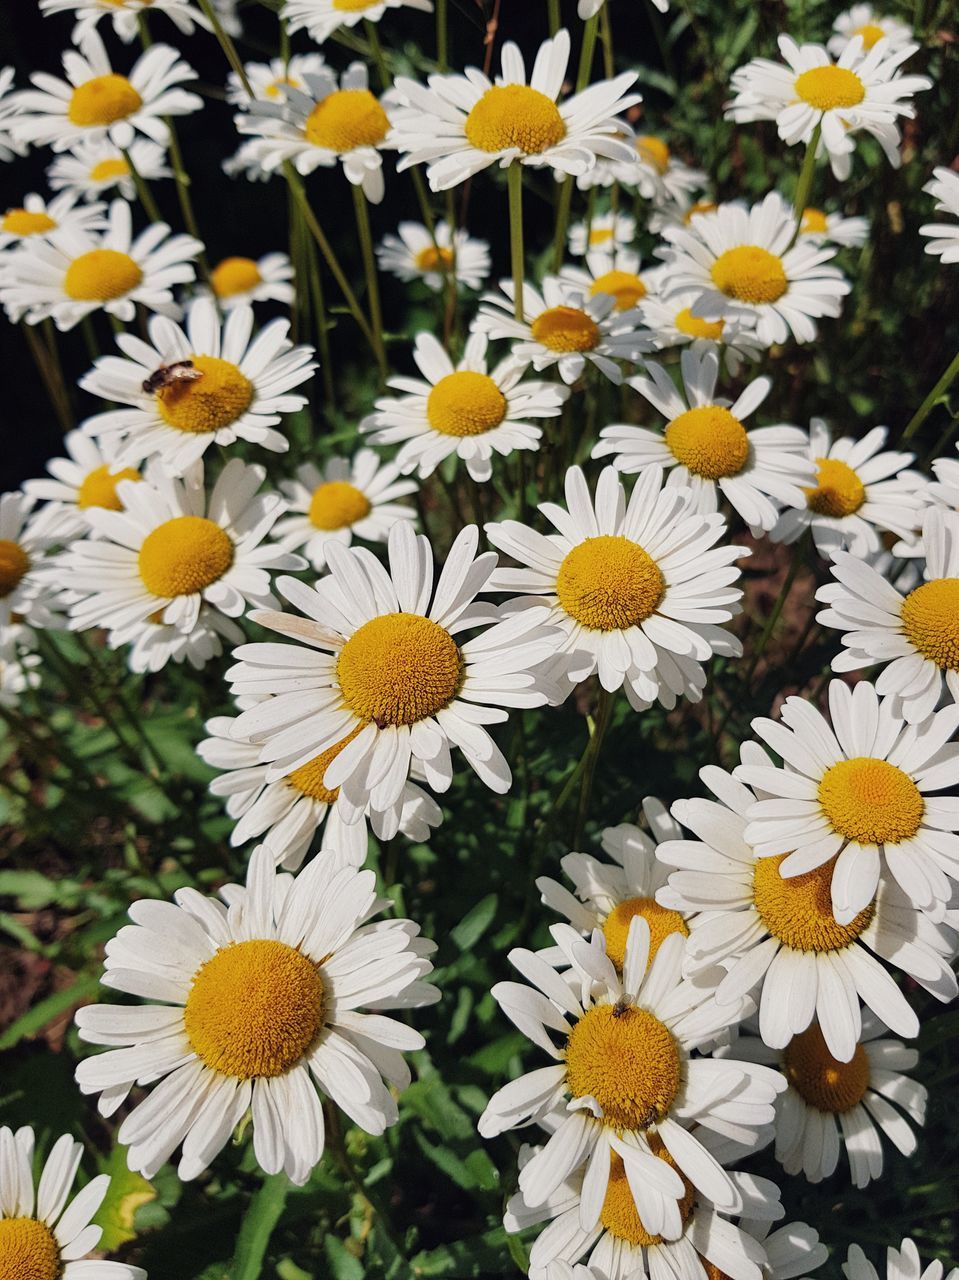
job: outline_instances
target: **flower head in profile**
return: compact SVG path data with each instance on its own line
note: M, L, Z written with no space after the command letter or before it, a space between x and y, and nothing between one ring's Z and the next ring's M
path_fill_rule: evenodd
M252 90L254 99L277 102L284 101L289 90L305 90L305 74L317 75L326 68L326 60L321 53L292 54L287 60L282 57L272 58L268 63L248 62L244 64L244 72ZM251 97L236 71L230 71L227 80L227 100L234 105L247 106Z
M381 270L390 272L404 282L421 280L434 292L442 291L451 280L473 290L480 289L489 275L490 255L488 242L471 237L464 228L452 229L445 220L438 221L432 234L425 225L409 221L400 223L396 235L386 234L377 249L377 257Z
M829 243L848 248L858 248L865 244L868 238L870 224L867 218L858 216L848 217L838 212L827 212L807 205L803 213L800 226L800 236L812 243Z
M428 13L433 11L432 0L285 0L281 14L284 24L291 33L305 28L316 43L322 44L340 27L352 28L362 21L378 22L387 12L401 8L408 8Z
M654 266L651 270L641 270L640 254L632 250L613 245L610 250L591 250L587 253L585 266L567 265L561 269L559 278L590 298L607 295L613 298L615 312L631 311L639 307L646 297L655 294L664 275L663 265Z
M31 494L14 491L0 495L0 633L18 619L29 626L44 628L58 625L55 613L56 600L64 585L49 576L49 551L63 540L63 531L54 513L47 514L46 510L32 511L37 497Z
M29 650L28 641L24 638L28 633L28 629L18 624L0 625L0 707L17 707L24 691L37 689L41 683L41 656Z
M959 262L959 222L927 223L920 227L920 234L930 239L925 248L926 253L940 257L944 265ZM944 167L934 169L934 178L923 189L936 198L935 209L959 219L959 174Z
M886 1265L881 1277L875 1266L868 1260L859 1245L850 1245L846 1262L842 1264L842 1270L847 1280L943 1280L944 1264L938 1258L923 1268L916 1244L909 1238L904 1238L899 1249L889 1247L886 1253ZM953 1266L945 1275L945 1280L959 1280L959 1266Z
M288 255L281 252L272 252L255 259L244 256L229 256L219 261L210 271L210 287L221 309L228 312L238 306L271 300L291 307L295 295L293 266Z
M912 42L914 38L913 30L900 20L886 14L869 3L857 3L838 15L833 23L833 34L828 40L827 49L837 59L857 36L861 41L863 51L868 52L881 40L885 39L892 50Z
M631 215L610 211L593 216L589 221L574 223L569 231L569 253L577 257L584 257L593 251L616 257L620 249L631 248L636 234L636 219Z
M46 172L51 190L64 192L91 202L115 188L117 194L130 201L136 198L136 187L130 164L131 160L137 173L148 183L173 177L167 162L166 147L143 138L135 138L127 149L129 160L108 137L98 141L87 139L75 143L70 151L56 155Z
M197 26L209 31L209 25L203 13L186 0L40 0L40 10L46 17L70 11L77 16L71 39L79 44L89 31L94 31L103 18L110 16L114 33L125 43L133 41L139 33L139 15L163 13L171 20L182 35L191 36Z
M179 1147L178 1177L190 1181L207 1168L250 1108L255 1159L267 1174L283 1171L301 1186L321 1159L325 1147L323 1094L365 1132L380 1135L399 1115L389 1087L404 1089L411 1077L402 1053L423 1047L421 1034L382 1011L423 1007L440 997L427 981L433 944L419 938L419 926L404 918L373 922L387 904L376 896L374 875L320 856L295 878L275 871L272 852L261 846L252 853L245 887L225 885L221 903L187 887L176 892L174 903L143 899L130 908L131 923L107 944L102 984L150 1003L86 1006L76 1013L81 1039L108 1049L80 1062L75 1076L83 1094L99 1094L99 1112L110 1117L124 1102L135 1084L153 1085L149 1096L129 1111L118 1130L131 1169L151 1178Z
M8 162L16 156L26 155L28 149L27 144L13 137L13 122L19 111L19 102L14 80L14 71L11 66L0 67L0 162Z
M124 509L116 487L121 480L137 481L142 478L136 469L118 466L108 460L96 443L79 430L73 430L63 438L68 457L53 458L47 464L48 477L27 480L23 486L24 492L34 499L44 501L44 521L58 536L57 541L65 544L91 528L85 514L90 510L102 508L115 511Z
M24 196L22 205L8 207L0 218L0 251L21 242L46 240L60 232L74 235L100 232L105 226L104 205L100 203L75 208L77 194L67 192L48 201L34 192Z
M702 294L696 289L647 294L640 305L642 321L656 349L664 350L676 347L691 347L701 354L712 350L722 357L726 370L733 376L739 375L744 360L756 362L765 348L752 327L751 317L723 318L708 320L694 314L692 310ZM661 290L666 281L661 277L658 282ZM668 280L669 268L661 269Z

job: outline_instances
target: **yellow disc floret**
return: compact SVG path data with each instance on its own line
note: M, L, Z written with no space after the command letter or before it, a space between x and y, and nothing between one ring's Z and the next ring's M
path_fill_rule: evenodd
M665 580L657 564L640 545L622 536L603 535L587 539L572 549L565 557L558 573L556 590L560 605L573 618L589 629L604 631L621 630L640 624L656 610L665 593Z
M452 248L431 244L421 250L416 254L415 261L417 269L424 273L451 272L455 265L455 257Z
M567 306L557 306L544 311L532 321L531 330L533 338L551 351L562 353L584 352L595 349L600 339L600 329L595 320L584 310Z
M718 256L711 268L711 277L717 288L727 296L738 301L754 305L770 304L776 301L786 293L789 286L781 258L759 245L743 245L727 250Z
M591 287L591 295L610 294L616 299L614 310L624 311L634 307L647 293L646 286L638 274L620 270L611 270L596 278Z
M98 161L91 169L89 175L90 180L96 183L104 183L111 182L124 177L130 176L130 170L127 161L121 156Z
M329 481L321 484L314 490L310 503L309 518L312 524L319 529L329 531L350 527L370 513L372 506L366 495L352 483L345 481Z
M13 592L29 569L31 561L27 553L20 544L12 540L0 539L0 598L4 598Z
M817 483L815 488L805 490L808 508L818 514L834 518L841 518L854 514L862 505L866 499L865 487L853 469L841 460L829 458L817 458Z
M602 228L591 228L589 232L589 243L590 247L597 247L608 243L614 238L614 229L610 227Z
M334 10L346 12L361 12L374 6L383 0L333 0L332 6Z
M441 434L457 437L480 435L499 426L507 413L507 400L492 377L475 371L461 370L444 376L432 387L427 400L427 418L431 427Z
M128 254L110 249L95 249L80 255L71 262L65 274L63 285L65 293L74 300L107 302L127 294L141 283L143 276L141 268Z
M944 670L959 670L959 578L942 578L922 584L906 596L901 609L902 630L914 647L925 657Z
M648 922L650 933L650 942L647 966L652 963L660 946L667 937L677 932L687 938L689 931L683 918L678 912L662 907L652 897L632 897L621 902L609 912L603 925L607 954L617 970L621 972L625 959L626 945L630 924L635 917L640 916Z
M77 505L81 510L93 507L117 511L123 510L123 505L116 491L117 484L122 480L140 481L141 477L138 471L132 468L126 468L113 472L107 463L90 471L84 478L77 491Z
M52 230L59 224L43 211L30 211L23 208L9 208L0 224L0 228L3 232L20 237L27 237Z
M30 1217L0 1218L0 1277L4 1280L58 1280L65 1270L59 1247L53 1233L45 1223Z
M198 593L219 579L232 565L235 552L234 544L227 533L216 523L203 517L185 515L168 520L150 532L144 540L138 556L138 567L141 578L148 591L157 596L170 598Z
M574 1025L568 1037L565 1052L568 1088L575 1098L592 1096L602 1108L604 1123L618 1130L643 1131L661 1121L668 1115L682 1085L682 1061L678 1044L669 1029L647 1010L631 1005L604 1005L593 1006Z
M863 42L864 50L868 51L881 39L886 35L883 29L878 23L867 23L856 28L852 34L860 36Z
M206 1066L217 1073L242 1080L279 1076L300 1060L313 1043L324 1022L325 987L317 965L293 947L276 940L257 940L235 943L221 949L195 972L184 1012L184 1028L191 1047Z
M156 393L156 407L161 417L171 426L185 432L200 433L213 432L234 422L244 414L253 402L254 386L235 364L217 357L195 354L191 356L193 368L203 376L190 380L184 379L171 382Z
M703 405L686 411L669 423L665 432L665 442L675 458L693 474L713 481L740 473L748 461L750 448L747 433L741 422L727 409L718 405Z
M470 145L489 154L514 149L526 155L539 154L560 143L566 136L566 126L556 104L546 95L530 87L513 84L489 88L470 111L465 122L465 133Z
M862 1043L858 1044L850 1062L842 1062L833 1057L827 1047L818 1023L814 1023L811 1027L793 1038L783 1052L782 1069L789 1083L809 1106L823 1113L836 1114L849 1111L861 1101L870 1083L870 1069L868 1057Z
M662 1236L649 1234L643 1226L636 1207L634 1197L629 1185L623 1160L618 1154L612 1153L607 1189L600 1217L601 1224L612 1236L634 1247L654 1246L662 1243ZM686 1190L678 1204L681 1221L685 1226L693 1207L695 1194L693 1186L681 1172L657 1135L653 1134L649 1139L649 1145L654 1155L663 1160L681 1176Z
M826 234L828 230L827 217L821 210L808 206L804 211L801 223L801 232L805 234Z
M818 798L823 811L835 831L851 841L867 845L896 844L914 837L921 826L925 807L923 797L916 784L904 771L885 760L869 757L857 757L838 762L827 770L819 783Z
M142 106L142 98L127 78L114 72L88 80L74 89L70 98L67 115L73 124L83 127L107 126L136 112Z
M874 904L867 905L849 924L841 925L836 922L831 906L831 884L836 858L806 873L791 877L782 876L779 869L787 854L757 858L753 875L753 901L763 923L770 933L793 950L807 952L823 952L840 950L852 944L870 924L875 914Z
M379 727L411 725L445 708L458 693L463 677L463 660L456 643L442 626L418 614L394 613L374 618L361 626L343 646L336 664L336 675L345 704L362 720L376 723Z
M715 202L707 200L695 201L683 214L683 221L686 225L690 224L693 217L697 215L710 213L715 211L718 207Z
M346 89L332 92L312 109L305 123L306 138L315 146L344 154L360 147L375 147L383 142L390 127L387 115L381 104L368 89Z
M859 76L847 68L830 65L813 67L797 77L794 88L798 97L816 109L822 111L854 107L864 100L865 88Z
M224 259L210 272L210 282L216 297L227 298L253 290L262 280L257 263L248 257L232 256Z
M675 327L682 333L694 338L700 338L715 341L721 340L725 323L722 319L712 321L693 315L692 310L687 307L679 311L674 318Z
M327 769L332 762L360 731L359 726L346 737L312 759L289 775L285 780L295 790L317 801L330 805L334 804L339 794L339 788L330 789L325 786L324 777Z
M670 150L667 144L660 138L650 135L641 135L636 138L636 148L642 160L655 169L661 175L666 173L670 159Z

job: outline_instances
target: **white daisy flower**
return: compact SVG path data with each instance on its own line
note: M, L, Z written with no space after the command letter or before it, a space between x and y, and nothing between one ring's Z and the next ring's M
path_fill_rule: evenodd
M79 382L84 391L127 407L90 417L81 427L86 434L100 439L105 452L124 467L158 455L169 472L182 475L212 444L226 447L241 439L280 454L289 448L288 438L274 428L284 414L298 412L306 403L306 397L290 392L310 377L316 367L311 346L294 345L288 340L289 323L285 318L272 321L251 341L254 314L249 306L235 307L222 323L213 300L201 297L190 305L184 329L165 318L155 317L148 322L149 343L129 333L116 335L117 345L127 358L103 356ZM200 377L175 377L178 371Z
M233 155L224 159L221 166L224 173L231 178L243 177L249 182L267 182L275 175L263 168L260 158L259 139L253 139L241 144Z
M791 209L777 192L771 192L758 205L723 204L713 213L695 215L688 227L667 227L663 233L674 249L669 261L670 277L662 292L697 289L700 294L692 313L705 319L740 318L750 321L763 345L785 342L791 333L798 342L812 341L818 333L814 318L839 316L842 298L851 288L837 267L826 265L836 249L800 240L790 248L796 225Z
M810 144L817 128L821 128L819 152L827 152L835 176L841 181L849 177L857 132L866 132L877 139L893 167L900 167L898 117L914 118L914 107L904 99L933 86L926 76L906 76L898 74L900 66L919 48L911 43L893 48L885 38L864 53L862 36L850 39L834 64L825 47L815 44L798 45L789 35L781 34L777 42L786 65L757 58L734 72L730 84L736 96L726 109L727 117L739 123L761 120L775 120L780 137L787 145Z
M298 468L295 479L280 482L288 513L275 527L271 536L287 550L301 550L318 572L326 567L325 549L331 541L348 548L355 537L374 543L386 543L392 525L401 520L415 520L415 508L394 501L417 491L416 481L400 480L400 469L394 464L382 463L378 455L370 449L360 449L352 459L336 456L329 458L322 468L307 462Z
M136 198L136 187L128 161L119 148L105 137L100 141L85 139L74 144L70 152L57 155L46 171L49 184L53 191L62 190L91 202L115 186L119 195L130 201ZM166 164L166 151L164 147L146 139L136 138L127 150L137 172L147 183L173 177L172 171Z
M805 207L801 221L800 236L812 243L822 243L826 242L849 248L858 248L863 246L868 239L870 227L869 220L864 217L847 217L841 213L835 212L827 213L815 207Z
M758 1130L772 1120L774 1095L786 1085L778 1073L739 1063L727 1077L728 1061L691 1057L692 1051L729 1025L729 1011L716 1005L710 987L681 979L685 939L677 933L665 938L649 965L650 930L639 915L629 925L622 976L618 976L597 932L589 942L559 934L569 971L563 975L530 950L514 949L508 958L531 986L511 982L497 983L491 991L506 1015L556 1064L518 1077L491 1097L477 1128L485 1138L543 1119L555 1111L565 1112L549 1141L520 1171L519 1188L527 1207L541 1207L571 1175L586 1166L579 1201L579 1227L589 1233L600 1221L612 1175L611 1156L622 1159L623 1199L632 1198L644 1232L675 1240L683 1233L682 1206L690 1184L723 1212L741 1213L744 1206L740 1190L699 1136L704 1130L727 1135L734 1114L737 1139L748 1148L756 1143Z
M852 920L840 925L833 914L830 891L836 858L799 875L784 876L780 869L788 855L758 856L744 836L756 795L736 778L714 766L706 766L699 776L716 798L676 801L672 813L696 838L665 840L657 850L657 858L674 869L656 899L663 909L693 914L687 951L688 975L719 966L728 971L715 992L720 1005L738 1005L744 995L754 995L759 1005L759 1031L765 1044L781 1050L817 1018L831 1053L845 1063L854 1057L862 1028L860 999L900 1035L917 1036L920 1022L898 985L873 955L881 957L946 1002L959 991L950 966L955 936L917 911L894 883L885 882ZM768 771L772 762L755 742L743 745L743 764Z
M186 234L171 234L168 224L154 222L133 239L130 204L120 198L110 204L107 227L97 234L65 229L49 240L34 237L21 242L18 252L8 255L0 276L0 300L11 319L34 324L51 317L60 331L68 331L100 308L127 324L135 318L137 303L151 311L180 314L171 287L195 280L194 259L204 250L201 242Z
M928 223L920 227L920 234L931 238L925 248L926 253L941 257L943 264L959 263L959 222L946 223ZM923 189L936 198L935 209L959 219L959 174L944 167L934 169L934 178Z
M58 625L54 610L54 599L61 589L62 583L53 583L46 572L48 550L62 541L55 516L48 516L45 511L33 512L35 496L15 491L0 495L0 629L8 627L14 619L42 629Z
M582 20L586 20L599 12L607 0L578 0L578 15ZM660 13L666 13L669 8L669 0L651 0L655 7Z
M397 801L416 761L433 790L446 791L452 780L451 746L458 746L483 783L501 794L511 785L510 767L483 726L508 719L506 707L535 707L563 696L538 668L556 657L557 631L544 625L545 609L497 623L497 610L474 600L495 569L496 554L477 555L478 529L470 525L456 538L434 589L433 550L404 520L393 525L388 539L389 573L367 549L326 546L330 573L312 588L288 577L278 582L281 595L309 616L256 611L251 618L268 629L301 641L298 645L252 644L237 650L238 664L228 673L236 696L270 697L239 716L236 732L262 745L261 761L271 763L268 780L288 775L357 730L356 736L327 769L322 782L360 813L369 805L385 811ZM477 633L462 642L465 630Z
M53 458L46 464L50 477L28 480L23 485L24 493L47 504L44 509L45 521L60 535L58 541L66 543L90 528L85 513L95 507L121 512L123 505L116 486L121 480L138 481L142 478L137 470L110 462L95 442L77 429L63 437L68 458Z
M281 251L264 255L257 260L241 256L230 256L217 263L210 271L210 286L221 309L228 312L238 306L264 301L275 301L291 307L295 297L294 270L289 256Z
M16 707L19 703L21 695L29 689L37 689L41 683L40 671L41 659L39 654L28 652L18 643L14 633L23 629L16 625L10 626L0 626L0 707Z
M913 41L914 34L911 28L896 18L884 15L870 4L863 3L854 5L837 16L833 23L833 33L827 44L828 51L837 58L855 37L861 38L863 50L868 52L882 39L887 39L889 48L894 49Z
M664 273L662 265L641 273L641 257L635 251L615 247L611 250L592 250L587 253L585 268L572 265L561 267L559 279L591 298L606 294L614 299L614 312L633 311L649 295L655 292Z
M896 712L894 698L879 699L874 686L863 680L852 689L840 679L829 683L830 724L817 709L801 697L787 697L780 712L783 724L761 717L752 722L753 730L784 760L784 767L740 765L735 775L768 795L749 809L745 837L759 857L780 856L784 849L791 851L780 867L783 876L803 875L835 859L831 879L832 910L838 924L848 925L873 901L880 881L891 877L915 906L941 921L959 872L959 800L936 794L959 783L959 747L949 744L959 725L959 708L954 704L916 725L906 725Z
M513 520L485 526L490 542L520 564L520 568L498 570L490 582L491 590L530 593L509 602L511 611L549 605L549 622L562 630L562 650L569 655L568 679L577 683L597 672L601 686L610 693L624 686L631 705L641 711L658 700L670 710L680 696L699 701L707 676L701 664L716 654L740 656L740 642L721 626L740 611L739 570L733 561L750 553L742 547L713 545L728 532L723 516L696 511L691 490L663 485L663 469L650 465L639 475L628 502L615 468L607 467L600 473L594 502L580 468L567 471L565 485L567 509L545 502L539 508L558 533L545 536Z
M118 147L127 149L138 131L164 147L170 136L163 117L188 114L202 109L202 98L177 86L196 78L193 69L180 59L177 49L164 44L155 44L142 53L127 76L114 71L100 36L91 28L79 42L79 52L72 48L62 56L67 81L39 71L30 76L35 88L16 94L18 113L13 123L14 136L23 142L52 146L54 151L63 151L86 139L98 141L108 138Z
M390 142L404 155L398 166L400 170L425 162L432 191L447 190L494 163L506 168L514 161L536 167L549 167L563 175L585 173L599 157L630 159L630 145L622 140L625 124L613 117L642 101L640 95L627 93L637 78L634 72L623 73L611 80L599 81L559 103L569 61L570 33L563 29L540 46L528 83L525 63L519 48L510 41L502 47L502 74L494 83L479 69L470 66L465 75L431 75L426 88L405 77L396 78L395 93L402 106L393 114Z
M334 167L341 163L348 182L361 187L370 203L381 203L385 190L381 155L391 123L383 104L369 91L367 66L354 61L339 79L331 68L302 73L303 89L287 86L283 101L255 100L234 118L238 131L253 138L246 156L271 174L289 160L300 175L307 175L319 167Z
M0 67L0 162L8 162L16 156L26 155L28 149L26 144L13 137L13 122L18 113L19 107L14 82L15 73L11 66Z
M744 360L757 361L764 349L749 322L741 318L707 320L693 314L693 309L701 294L696 289L646 295L640 305L642 321L660 350L689 345L699 353L714 351L722 355L727 371L734 376L738 375Z
M267 781L268 766L259 763L260 747L234 735L234 718L218 716L205 724L211 736L198 744L197 752L207 764L225 771L210 783L210 793L226 799L226 813L237 822L229 839L233 847L261 837L279 865L291 871L299 868L317 831L323 827L321 854L360 867L367 857L369 835L368 822L379 839L389 840L399 831L410 840L427 841L444 816L434 799L412 781L407 781L395 803L385 811L369 810L358 817L348 809L349 823L341 815L338 790L325 787L322 780L328 766L352 739L350 735L285 777Z
M32 193L25 196L22 205L9 207L0 219L0 251L20 242L33 239L44 240L61 231L75 234L96 233L105 227L103 212L105 207L102 203L75 208L76 195L69 193L54 197L48 202L40 195Z
M632 174L623 175L629 185L637 187L641 196L659 206L688 203L694 193L702 191L706 187L708 179L704 171L690 167L673 154L665 140L659 136L642 134L635 137L636 167Z
M919 1052L888 1036L887 1028L874 1016L866 1014L860 1040L849 1060L838 1060L831 1052L816 1021L778 1053L756 1038L744 1035L735 1043L736 1054L780 1068L789 1086L776 1100L776 1158L791 1177L801 1173L814 1184L835 1174L843 1147L848 1158L852 1184L861 1189L883 1174L883 1152L881 1139L884 1135L904 1156L914 1155L919 1142L909 1122L921 1127L925 1122L927 1090L904 1074L918 1063Z
M131 671L139 673L157 673L169 663L186 664L199 671L223 652L224 644L235 646L244 640L244 632L234 621L210 606L202 603L195 626L188 633L162 621L162 611L152 614L145 622L138 619L111 629L107 636L107 645L112 651L127 647L127 664Z
M74 595L70 608L72 630L102 626L112 630L161 621L187 634L197 626L203 602L231 618L241 617L249 605L270 606L276 602L270 591L270 570L296 570L306 566L302 557L280 551L272 542L260 546L285 505L276 493L257 494L266 476L265 468L233 459L224 466L207 501L201 463L184 480L173 479L159 466L141 482L120 481L116 489L124 510L90 508L86 514L95 537L74 542L58 562Z
M89 31L94 31L102 18L111 16L114 33L126 44L132 41L138 36L140 15L163 13L167 15L182 35L192 35L196 26L209 31L209 24L200 10L190 5L187 0L40 0L39 9L46 16L67 12L75 12L77 19L70 39L78 45Z
M281 12L282 19L290 33L305 28L316 43L323 43L341 26L352 28L363 20L377 22L390 10L405 7L428 13L433 11L432 0L286 0Z
M11 1278L41 1280L146 1280L147 1273L141 1268L122 1263L86 1258L97 1246L103 1230L91 1222L107 1195L111 1179L106 1173L95 1176L67 1204L83 1155L83 1144L65 1133L54 1142L35 1185L33 1169L35 1142L34 1130L26 1125L15 1132L5 1126L0 1129L0 1269Z
M887 1248L886 1256L885 1280L943 1280L944 1266L940 1260L934 1260L923 1269L916 1246L910 1238L904 1238L899 1249ZM879 1274L858 1245L851 1245L848 1251L847 1260L841 1267L847 1280L880 1280ZM952 1267L945 1275L945 1280L959 1280L959 1267Z
M808 456L808 437L798 428L784 424L747 430L742 422L764 402L773 384L768 377L757 377L745 387L734 403L715 395L720 362L716 352L694 347L683 350L680 364L685 395L680 394L667 370L655 362L647 362L648 377L634 377L628 383L668 419L663 433L643 427L614 425L603 429L591 455L596 458L613 454L616 469L633 474L652 464L668 469L667 484L691 489L697 511L717 512L721 493L751 528L768 531L776 524L782 505L795 506L805 503L804 486L815 483L815 468Z
M795 1280L822 1266L829 1258L829 1250L821 1240L816 1230L804 1222L793 1222L771 1231L772 1223L767 1220L750 1219L748 1223L749 1233L762 1244L766 1254L764 1273L768 1280Z
M636 219L630 215L610 211L595 216L588 222L573 223L569 233L569 253L582 258L594 250L614 257L621 248L631 247L636 235Z
M598 293L591 297L581 289L556 276L545 276L540 291L527 282L523 288L523 321L514 317L514 286L511 280L500 281L500 292L483 295L482 305L472 324L473 331L486 334L492 339L506 339L512 342L511 354L519 364L531 364L537 373L555 365L563 381L570 386L581 377L589 363L616 384L622 383L623 374L617 359L637 363L648 346L648 338L637 330L642 318L637 310L618 311L614 294Z
M932 462L932 469L937 479L929 484L925 493L948 510L959 511L959 459L941 458Z
M319 74L326 66L326 60L321 53L292 54L288 60L278 56L267 63L249 62L244 64L244 70L256 100L284 100L289 88L303 90L305 86L304 74ZM236 105L247 106L249 95L237 73L231 70L227 80L227 101Z
M398 235L386 234L377 249L377 258L381 270L390 272L404 282L422 280L432 291L440 292L452 276L457 283L474 290L480 289L489 275L491 262L488 242L472 238L465 229L459 228L454 231L444 219L435 225L435 236L422 224L410 221L399 223Z
M402 398L386 397L376 400L376 411L361 422L360 427L376 445L402 444L395 461L400 470L427 478L446 457L462 459L474 481L487 482L491 476L494 455L506 456L518 449L537 450L543 432L529 419L556 418L569 395L565 387L535 380L522 380L526 366L509 357L488 371L486 333L473 333L468 340L461 361L455 366L437 339L427 332L416 337L413 358L424 380L402 376L390 379L387 386L405 393Z
M695 215L715 212L719 206L714 200L704 197L692 202L687 196L677 201L667 201L653 208L649 213L648 230L654 234L661 234L668 226L689 226Z
M152 1003L85 1006L75 1015L81 1039L109 1049L80 1063L75 1076L83 1094L100 1093L100 1114L113 1115L136 1083L155 1085L149 1096L128 1114L117 1130L131 1169L151 1178L179 1146L178 1178L192 1180L210 1164L250 1108L256 1161L268 1173L283 1172L301 1186L321 1159L325 1144L321 1090L363 1130L377 1136L398 1119L397 1105L387 1085L403 1090L411 1078L401 1052L423 1047L422 1035L380 1011L419 1007L440 998L436 988L425 982L434 945L418 937L420 927L406 919L370 922L388 903L376 897L374 873L336 865L334 859L316 858L295 878L275 872L271 851L260 846L251 856L246 889L229 885L221 892L228 906L188 888L176 891L175 904L143 899L129 909L132 922L107 944L103 984Z
M914 457L911 453L881 452L888 433L886 427L875 427L859 440L843 436L832 442L829 429L823 419L813 418L810 423L810 456L817 466L816 486L807 493L805 507L785 510L770 535L775 542L793 543L809 528L818 553L828 560L837 550L846 550L861 558L881 550L879 531L889 531L909 539L919 521L919 511L925 502L919 488L925 484L923 478L907 470Z

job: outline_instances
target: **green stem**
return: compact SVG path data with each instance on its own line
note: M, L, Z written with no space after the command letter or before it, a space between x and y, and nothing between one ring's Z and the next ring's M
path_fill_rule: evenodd
M903 431L902 441L909 440L919 429L959 373L959 353L958 351L940 378L926 397Z
M406 1258L406 1244L393 1225L389 1215L374 1193L366 1188L348 1153L343 1137L338 1110L331 1100L325 1099L323 1105L326 1127L327 1144L340 1168L371 1217L375 1217L401 1258Z
M610 6L608 0L606 1L599 13L603 51L604 69L604 76L611 81L615 75L615 62L611 20L610 13Z
M508 188L512 272L514 291L514 314L517 320L522 322L524 318L523 293L524 281L524 247L522 193L522 166L517 160L508 167Z
M198 0L200 8L212 26L214 34L231 66L237 75L244 90L252 100L255 95L241 59L231 38L224 29L211 0Z
M121 151L135 185L138 197L145 212L152 222L162 222L162 216L145 180L137 169L129 150Z
M184 224L189 234L198 240L202 240L189 191L190 179L185 167L176 131L171 118L167 117L164 121L169 131L169 152L180 209ZM209 280L209 269L204 249L200 251L198 259L202 274Z
M791 564L776 601L764 627L753 653L744 678L744 686L750 688L754 673L777 624L800 569L805 559L805 537L794 549Z
M597 765L603 741L609 726L615 695L601 688L595 720L592 722L590 738L584 756L582 782L573 836L573 849L580 849L582 842L583 832L591 801Z
M573 176L567 176L561 184L557 201L556 223L553 248L553 272L558 272L562 264L566 249L566 242L571 206L573 186Z
M575 91L578 93L584 90L590 80L599 24L599 12L587 20L584 29L582 46Z
M814 178L816 159L822 129L821 120L816 126L807 147L800 172L794 200L795 229L790 243L790 247L795 243L800 233L804 212L808 204Z
M387 91L392 87L393 79L376 29L376 25L368 19L364 19L364 25L371 50L372 58L377 69L383 91Z
M447 15L447 0L435 0L436 20L437 52L437 64L439 72L444 73L448 71L448 38Z
M265 1177L260 1187L252 1197L244 1215L237 1238L236 1250L229 1272L230 1280L257 1280L263 1273L263 1264L272 1233L281 1217L291 1185L285 1173L281 1172Z
M559 0L547 0L549 33L551 37L556 35L560 28L561 24L560 7Z
M378 282L367 200L361 187L351 184L353 195L357 227L367 285L371 325L374 342L374 351L381 374L385 379L388 369L383 334L382 316Z
M435 219L430 204L425 182L418 166L415 166L409 170L423 221L435 244Z
M21 321L21 326L26 342L61 428L64 433L68 432L75 424L69 396L63 377L55 347L45 343L35 327ZM44 325L51 323L44 320Z
M315 245L304 236L303 245L308 266L309 285L314 311L320 361L320 372L326 412L332 410L335 400L335 390L333 380L331 354L326 307L321 275L316 257Z

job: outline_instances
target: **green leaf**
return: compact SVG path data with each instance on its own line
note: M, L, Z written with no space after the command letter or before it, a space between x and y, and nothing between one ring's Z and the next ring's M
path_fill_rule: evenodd
M105 1198L92 1221L103 1229L98 1247L108 1253L115 1251L119 1246L136 1238L137 1232L134 1223L137 1210L157 1197L157 1190L141 1175L130 1170L127 1163L127 1148L117 1145L112 1150L108 1159L101 1163L101 1172L110 1175L110 1184Z
M470 951L489 927L495 916L498 904L498 894L492 893L480 900L450 932L451 940L460 951Z
M252 1198L244 1216L237 1240L236 1252L229 1273L230 1280L259 1280L272 1231L281 1217L291 1183L284 1172L266 1177Z
M22 910L35 910L46 906L57 898L57 884L41 873L33 870L0 870L0 896L15 898Z
M363 1266L338 1237L328 1234L324 1240L324 1250L334 1280L363 1280L364 1272Z
M24 1039L37 1033L75 1004L96 993L99 987L99 977L94 975L82 974L69 986L53 993L35 1005L8 1027L0 1037L0 1051L10 1049Z

